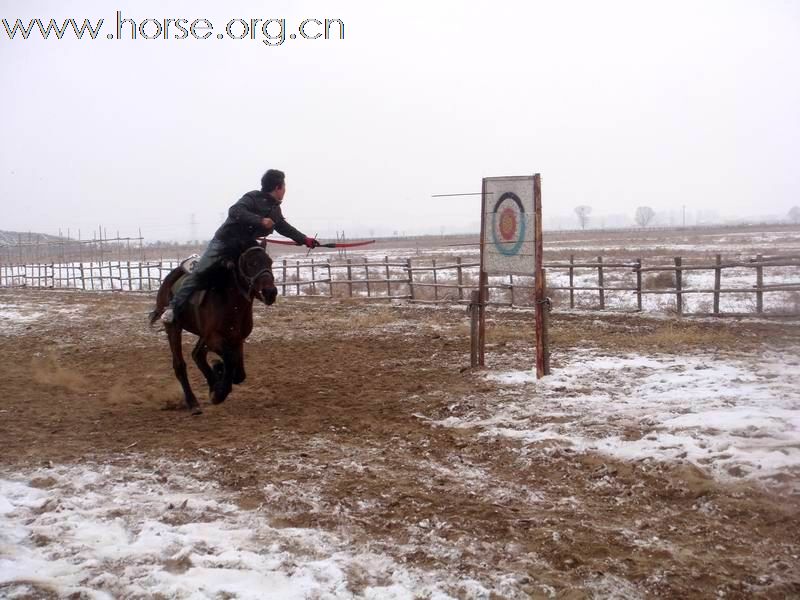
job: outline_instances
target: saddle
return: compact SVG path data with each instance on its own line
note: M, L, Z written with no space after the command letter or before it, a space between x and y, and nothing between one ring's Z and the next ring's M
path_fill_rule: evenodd
M267 255L264 247L251 247L241 254L238 261L228 258L221 260L219 264L222 270L229 271L239 270L242 275L248 279L257 276L266 266ZM193 254L180 262L180 267L185 273L172 285L175 292L180 289L188 274L192 272L196 266L200 257L198 254ZM188 300L189 304L197 307L201 306L208 290L203 288L194 292Z

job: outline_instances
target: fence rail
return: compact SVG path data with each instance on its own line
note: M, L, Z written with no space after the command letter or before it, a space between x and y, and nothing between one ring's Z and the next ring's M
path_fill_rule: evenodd
M680 314L707 314L719 316L734 314L769 314L779 316L800 316L800 256L757 256L748 260L724 260L717 254L713 262L685 264L681 257L675 257L671 264L645 265L642 260L605 259L602 255L593 260L544 262L548 273L549 291L556 307L650 311L666 310ZM370 299L400 299L423 303L469 303L470 292L478 287L479 263L458 257L445 259L392 259L388 256L380 260L278 260L272 265L277 285L284 296L365 298ZM153 261L119 261L0 265L0 287L31 287L105 291L153 292L167 274L178 264L177 260ZM489 277L489 304L517 307L533 305L533 276L506 275ZM707 307L686 297L711 296ZM648 298L674 298L674 304L666 306ZM723 302L732 296L740 299L723 310ZM765 280L767 274L780 279L770 281ZM776 300L765 304L765 296ZM751 298L742 304L741 296Z

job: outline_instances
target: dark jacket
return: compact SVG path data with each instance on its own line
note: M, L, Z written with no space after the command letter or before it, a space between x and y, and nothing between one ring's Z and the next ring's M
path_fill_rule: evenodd
M292 226L284 219L279 204L270 194L256 190L247 193L235 204L229 209L228 218L215 233L214 238L222 242L229 251L239 252L255 244L257 238L269 235L273 231L263 226L262 219L268 217L274 221L275 225L274 229L280 234L293 240L299 245L304 244L306 236Z

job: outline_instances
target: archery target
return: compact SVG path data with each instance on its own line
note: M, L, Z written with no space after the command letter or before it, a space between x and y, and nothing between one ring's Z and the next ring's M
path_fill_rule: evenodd
M487 273L533 274L535 265L533 177L501 177L485 179L484 216L484 267Z

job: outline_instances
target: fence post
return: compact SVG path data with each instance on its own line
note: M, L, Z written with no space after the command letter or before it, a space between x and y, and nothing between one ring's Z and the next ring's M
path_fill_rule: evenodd
M434 301L438 301L439 296L438 291L438 280L436 266L436 260L434 257L432 260L433 273L434 293Z
M759 314L763 313L763 266L760 264L758 264L756 268L756 286L757 290L756 294L757 312ZM761 263L763 259L763 255L757 255L756 260Z
M412 263L412 259L408 257L407 262L408 282L409 292L410 300L414 300L414 289L413 278Z
M463 287L462 289L463 281L463 276L462 259L460 256L456 258L457 270L457 277L458 291L459 301L463 301Z
M479 346L479 314L480 292L476 290L471 292L469 308L470 320L470 364L472 368L478 367L479 362L478 352Z
M542 342L543 355L544 375L551 375L550 358L549 321L551 307L551 303L547 297L547 291L546 272L543 268L541 271L543 292L545 297L545 305L541 307L542 309L542 326L543 344Z
M316 270L315 261L312 257L311 262L311 277L312 281L311 286L311 291L312 295L316 296Z
M597 257L598 265L598 282L599 292L600 308L602 311L605 307L604 273L602 264L603 260L602 255Z
M717 254L716 256L715 279L713 298L713 312L715 316L719 316L720 312L720 301L721 279L721 255Z
M574 263L574 254L571 254L569 260L570 264L569 271L569 285L570 307L572 309L574 309L574 267L572 266Z
M678 315L682 315L683 313L682 283L682 271L681 269L682 261L681 257L675 257L674 261L676 269L675 270L676 305Z
M333 284L331 264L329 259L328 258L326 264L327 266L329 286L329 293L331 298L335 297L334 296Z
M389 257L385 256L384 260L385 264L385 269L387 289L387 297L391 297L391 285L390 276L389 261Z
M348 291L348 298L352 298L353 294L352 271L352 259L347 258L347 269Z
M478 366L485 367L486 326L485 328L486 307L489 302L489 282L488 275L485 271L481 271L479 277L479 308L478 347Z
M368 298L372 297L371 296L371 289L369 273L368 258L364 256L364 262L366 282L367 294Z
M636 261L637 267L636 266L637 286L637 308L640 313L642 310L642 271L641 273L642 265L642 259L637 257Z
M515 297L514 292L514 278L513 274L509 274L510 283L509 287L510 289L510 303L511 307L514 307L514 301Z
M287 259L283 259L282 262L282 296L286 297L286 290L287 268Z

